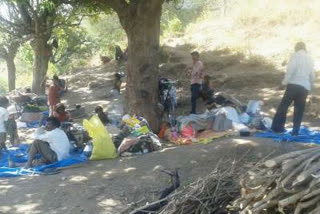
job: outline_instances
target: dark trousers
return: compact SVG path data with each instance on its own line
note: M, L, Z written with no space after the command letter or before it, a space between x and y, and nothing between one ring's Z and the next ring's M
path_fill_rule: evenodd
M201 85L199 84L192 84L191 87L191 106L192 104L191 114L196 114L196 103L198 98L200 97L201 93Z
M303 87L299 85L292 84L288 84L284 95L275 115L273 121L271 129L276 132L282 132L285 130L285 126L287 111L292 102L294 102L293 128L292 135L297 135L299 132L300 127L302 120L306 102L306 99L308 95L308 90L307 90Z
M36 156L36 154L40 154L41 156L41 162L47 164L49 164L57 161L57 156L55 152L51 149L48 142L43 141L39 140L35 140L31 145L29 148L29 160L34 160Z

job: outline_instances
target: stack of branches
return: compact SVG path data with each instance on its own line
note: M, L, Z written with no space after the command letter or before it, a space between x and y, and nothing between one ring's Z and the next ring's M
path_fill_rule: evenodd
M234 162L227 161L229 162L223 162L224 166L231 166L227 168L221 169L221 164L218 164L213 172L207 176L191 184L177 194L176 194L168 200L168 205L164 209L159 212L162 214L206 214L213 213L217 214L228 213L225 208L233 201L240 196L240 192L238 182L240 176L243 172L240 167L236 167L237 164L233 161Z
M241 214L252 213L256 214L263 213L274 213L278 212L283 214L288 213L300 214L301 213L316 214L320 213L320 147L312 148L288 153L266 161L258 165L246 173L240 180L241 190L241 197L234 202L242 210Z

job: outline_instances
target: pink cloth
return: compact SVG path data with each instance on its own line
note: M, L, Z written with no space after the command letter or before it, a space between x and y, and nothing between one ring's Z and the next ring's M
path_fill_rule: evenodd
M191 78L191 84L202 84L203 82L203 80L205 75L205 71L203 63L199 60L200 61L195 62L192 69Z

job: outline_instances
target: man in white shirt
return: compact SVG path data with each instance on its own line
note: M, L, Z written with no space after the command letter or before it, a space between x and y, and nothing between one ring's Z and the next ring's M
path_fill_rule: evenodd
M316 77L315 78L314 66L312 58L307 54L306 49L306 45L302 42L298 42L295 46L295 53L291 57L289 63L287 67L287 72L284 79L282 83L283 86L286 86L286 90L281 102L274 117L271 129L275 132L285 132L285 127L286 117L287 111L292 102L294 102L294 107L293 126L292 135L294 136L298 135L303 116L307 96L309 92L312 88Z
M34 159L35 161L36 154L41 154L40 164L48 164L65 159L69 157L70 143L67 136L63 130L59 129L60 125L60 121L54 117L48 117L47 122L46 131L40 128L34 133L35 141L31 145L29 149L29 157L28 161L25 166L25 168L30 168L33 164Z
M6 128L9 116L9 113L6 108L7 108L9 103L8 99L4 96L0 96L0 153L2 149L7 150L5 142L6 142L7 128Z

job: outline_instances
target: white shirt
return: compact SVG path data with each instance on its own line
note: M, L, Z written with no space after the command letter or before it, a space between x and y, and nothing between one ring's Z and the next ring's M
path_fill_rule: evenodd
M5 108L1 107L0 108L0 133L4 133L6 132L5 123L7 120L8 122L9 113Z
M284 79L282 83L284 85L290 84L294 84L302 86L307 90L310 91L312 87L315 80L314 64L312 58L308 55L306 51L302 50L300 50L292 55L290 59L289 63L287 67L287 72Z
M51 131L45 131L41 128L39 128L34 134L35 139L44 141L49 143L50 147L57 155L58 162L59 161L65 159L69 157L70 143L67 136L64 131L58 128L55 129Z

